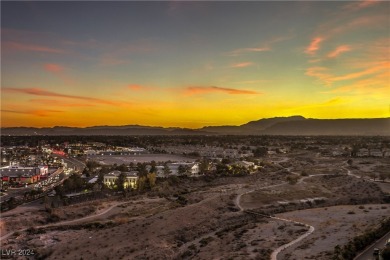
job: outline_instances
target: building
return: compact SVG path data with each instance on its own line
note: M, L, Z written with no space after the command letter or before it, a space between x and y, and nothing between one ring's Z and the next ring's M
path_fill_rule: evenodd
M120 174L123 173L126 175L126 180L124 184L125 189L126 188L130 187L131 188L136 188L136 186L138 179L138 173L136 172L126 172L114 171L104 175L104 179L103 182L106 186L110 188L114 188L117 184L117 178L118 180Z
M41 176L41 169L37 167L28 167L12 166L8 166L0 169L0 177L2 181L3 184L7 183L8 184L29 184L34 183L39 181Z
M176 175L174 176L183 175L187 175L190 177L195 177L199 176L199 172L200 172L198 163L193 163L180 162L176 163L169 163L168 166L171 172L170 175ZM184 172L179 172L182 171Z

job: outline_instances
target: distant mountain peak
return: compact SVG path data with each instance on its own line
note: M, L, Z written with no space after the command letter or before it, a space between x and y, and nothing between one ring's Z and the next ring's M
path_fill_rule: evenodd
M1 128L1 135L105 135L207 135L211 134L234 135L372 135L390 136L390 118L354 119L316 119L308 118L298 115L293 115L295 116L267 118L249 122L240 126L214 126L204 127L200 129L191 129L176 127L167 127L169 128L137 125L113 126L94 126L81 128L75 127L60 126L39 128L29 127L9 127Z

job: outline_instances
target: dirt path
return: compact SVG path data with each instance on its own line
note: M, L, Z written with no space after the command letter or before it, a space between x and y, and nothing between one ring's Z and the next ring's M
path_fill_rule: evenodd
M82 218L66 221L64 221L52 224L48 224L34 227L37 228L42 228L58 226L65 225L74 224L99 217L109 212L116 207L130 202L128 201L124 201L126 202L116 202L108 208L106 209L101 212L91 215ZM0 242L8 238L17 232L23 232L27 230L29 228L24 228L19 230L11 232L5 235L0 237ZM157 199L143 199L142 201L158 200L162 200L159 198Z
M301 241L315 231L314 227L308 224L299 222L293 220L281 218L270 216L259 214L254 212L250 212L250 213L259 215L286 222L298 224L302 225L309 228L309 230L305 233L296 239L290 242L279 247L272 252L271 256L271 260L277 260L277 256L280 252L293 245ZM287 184L287 182L283 182L283 183L275 185L266 186L258 189L249 190L242 193L238 194L234 201L236 206L241 210L239 211L243 211L245 210L241 205L240 201L241 201L242 194L243 195L254 192L255 191L268 188L275 187ZM331 175L333 174L315 174L317 175L312 175L306 176L302 178L298 181L298 183L302 183L306 179L318 176L322 176ZM355 175L351 173L347 168L341 167L343 169L347 171L347 175L352 176L356 178L360 178L360 176ZM290 172L294 174L290 169L286 169Z

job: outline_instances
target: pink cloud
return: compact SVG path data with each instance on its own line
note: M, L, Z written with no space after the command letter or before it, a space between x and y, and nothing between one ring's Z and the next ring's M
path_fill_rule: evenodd
M262 94L262 93L250 90L244 90L238 89L228 88L213 86L190 86L185 89L185 94L188 95L208 94L209 93L222 93L235 95L236 94L251 94L249 95L258 94Z
M7 87L2 89L2 91L12 93L19 93L32 95L41 96L55 97L64 98L74 99L81 100L98 103L98 104L115 105L123 105L123 103L114 101L107 100L96 98L81 96L74 95L70 95L54 92L38 88L7 88Z
M277 43L280 42L288 40L294 37L290 34L288 35L280 36L271 38L265 41L261 46L257 47L242 48L236 49L227 53L228 56L237 56L241 54L247 53L258 52L263 52L270 51L273 49L269 46L272 46Z
M352 50L350 46L346 45L342 45L340 46L339 46L334 50L332 52L328 53L327 57L329 58L333 58L337 57L341 54L345 52L351 51Z
M46 63L48 64L44 64L44 69L47 71L55 73L62 72L64 69L61 65L52 63Z
M57 53L64 53L65 51L61 49L52 48L45 46L40 45L26 44L15 42L6 42L2 44L6 49L10 50L19 51L31 51L38 52Z
M240 54L251 52L262 52L269 51L272 49L268 47L255 47L253 48L245 48L237 49L232 51L227 54L229 56L236 56Z
M355 11L369 7L380 2L381 1L375 0L364 0L362 1L357 1L350 3L346 5L342 8L350 11Z
M311 42L307 48L305 49L305 53L310 55L314 55L319 50L320 46L320 43L325 39L322 37L314 37Z
M230 66L233 68L243 68L255 65L253 62L241 62L239 63L237 63Z

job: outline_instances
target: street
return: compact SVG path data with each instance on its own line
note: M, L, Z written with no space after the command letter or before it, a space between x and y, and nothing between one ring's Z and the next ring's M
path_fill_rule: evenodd
M369 247L354 259L355 260L374 260L378 259L373 255L374 248L376 248L383 249L387 240L390 239L390 232L388 232L388 233L376 242Z

